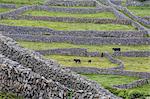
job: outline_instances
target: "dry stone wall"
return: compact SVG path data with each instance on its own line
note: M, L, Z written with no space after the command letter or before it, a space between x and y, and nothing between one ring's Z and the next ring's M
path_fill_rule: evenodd
M130 25L132 24L130 20L120 19L116 19L102 18L81 18L67 17L54 17L40 16L22 15L24 16L20 15L18 16L14 16L10 15L12 16L8 16L8 19L23 20L37 20L46 21L61 22L69 22L84 23L88 23L103 24L110 24L108 23L115 24Z
M86 56L95 57L99 57L100 55L100 53L98 52L88 52L87 49L81 48L60 48L56 49L44 50L39 50L35 51L43 55L57 55L55 54L62 55L66 55L81 56Z
M113 85L113 88L122 89L129 89L139 87L150 83L150 81L147 79L142 79L138 80L128 84L117 85Z
M15 4L0 4L0 8L7 8L16 9L17 8Z
M53 6L67 6L68 7L73 6L77 6L90 7L95 7L96 6L96 2L95 2L92 0L48 0L45 4L46 6L50 6L48 5Z
M55 82L59 82L60 84L64 85L64 86L77 91L78 90L82 90L87 92L88 94L90 91L91 95L92 96L97 95L101 97L103 97L103 96L108 98L109 97L113 99L116 99L117 97L113 95L106 90L104 89L96 83L92 81L86 80L85 78L81 77L78 75L74 73L69 70L64 70L57 66L59 64L57 64L51 60L52 61L47 61L43 59L37 54L33 52L23 48L19 47L14 40L11 39L4 36L0 35L0 52L8 58L17 62L23 66L27 68L30 68L33 72L37 73L42 76L43 76L47 79L51 79ZM86 94L85 95L86 97Z
M129 76L133 77L144 78L148 78L149 80L150 76L150 72L141 72L127 71L123 70L109 69L94 68L92 67L66 67L64 68L69 69L75 72L85 74L101 74L116 75Z
M120 66L109 68L111 71L111 69L118 70L123 70L124 68L124 64L121 60L117 59L112 56L107 52L104 52L104 56L110 60L108 61L110 61L115 64L118 64Z
M0 79L1 84L0 85L0 91L6 92L10 92L14 93L18 96L23 96L25 98L37 98L35 99L43 98L47 99L48 98L56 98L61 99L66 97L67 99L67 93L72 90L70 90L57 82L55 82L50 79L48 80L36 73L35 73L28 68L26 68L22 66L18 63L14 61L12 61L6 58L2 55L0 53L0 77L4 79Z
M76 36L79 37L77 36L81 37L79 36L83 37L81 36L86 37L143 37L149 33L146 31L61 31L55 30L48 28L37 27L33 27L17 26L1 25L0 26L0 31L4 31L4 34L26 34L41 35L53 35L68 36Z
M107 37L103 38L99 37L93 37L89 38L81 37L63 36L43 36L25 35L26 34L21 35L15 34L17 35L11 34L8 35L6 34L3 35L8 36L16 40L32 41L35 42L65 42L75 44L80 44L95 45L111 44L120 45L149 45L150 43L150 38L115 38Z
M115 52L111 55L115 56L119 56L130 57L150 57L150 51L129 51L125 52Z

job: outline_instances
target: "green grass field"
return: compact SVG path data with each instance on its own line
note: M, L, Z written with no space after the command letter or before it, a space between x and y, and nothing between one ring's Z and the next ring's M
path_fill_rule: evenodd
M139 7L140 6L136 7L131 7L131 6L127 8L132 12L134 12L132 13L138 16L144 17L145 16L150 16L150 7L146 6L141 7L143 6Z
M128 70L142 72L150 72L150 57L119 57L119 59L121 59L125 64L125 70Z
M85 67L91 67L104 68L108 68L117 66L117 64L115 64L111 63L108 59L104 58L94 57L85 57L75 56L71 56L57 55L46 55L45 58L50 59L57 60L59 64L63 65L61 66L70 67L82 67L80 66ZM79 64L76 63L72 60L76 59L76 58L81 60L81 63ZM92 60L92 62L90 63L88 63L88 60Z
M15 26L26 26L41 27L45 27L50 28L56 30L135 30L135 28L129 25L125 25L113 24L101 24L85 23L75 23L59 22L54 22L42 21L38 21L22 20L0 20L0 24L10 25Z
M135 50L135 51L138 50L150 50L150 49L149 45L127 45L129 46L121 45L78 45L66 43L49 43L35 42L19 41L18 42L19 44L24 47L27 48L35 50L44 50L49 49L64 48L85 48L89 51L94 51L103 52L105 51L112 52L112 48L119 47L120 47L122 51Z
M37 11L29 10L31 11L28 11L22 14L25 15L39 16L43 16L58 17L68 17L83 18L116 18L114 14L110 12L106 12L91 14L81 14L77 13L77 14L70 13L58 12L53 12L43 11L39 11L35 10Z
M145 95L146 96L150 95L150 84L144 85L140 87L130 89L124 90L119 90L110 88L111 87L113 86L111 85L126 84L132 82L136 80L138 80L138 78L125 76L113 75L108 75L92 74L87 74L85 75L84 73L84 76L88 77L90 79L95 81L103 86L109 90L113 93L117 95L118 96L123 97L123 99L132 99L130 98L129 97L129 93L134 91L137 92L137 91ZM137 98L140 99L146 99L144 98Z
M0 8L0 13L6 12L11 10L12 9L6 8Z

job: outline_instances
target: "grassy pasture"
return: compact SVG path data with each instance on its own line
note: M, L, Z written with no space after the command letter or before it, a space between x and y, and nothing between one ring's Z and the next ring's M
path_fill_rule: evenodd
M133 7L129 6L128 9L132 12L134 12L132 13L138 16L144 17L145 16L150 16L150 7L146 6L144 6L138 7L140 6L135 7L131 6Z
M43 16L58 17L68 17L83 18L114 18L112 19L116 18L114 14L110 12L95 13L93 14L81 14L77 13L75 14L71 13L57 12L53 12L43 11L33 10L35 11L31 10L29 11L25 11L27 12L23 13L23 15L27 15L38 16Z
M75 56L71 56L57 55L46 55L45 58L49 59L53 59L58 61L60 65L61 63L62 66L69 67L82 67L80 66L85 67L91 67L104 68L108 68L117 66L117 64L115 64L111 63L108 59L104 58L94 57L87 57ZM76 58L81 60L81 63L78 64L73 61L73 59L77 59ZM92 60L92 62L90 63L88 63L88 60Z
M125 76L113 75L108 75L92 74L82 74L85 76L92 80L93 80L100 84L109 90L113 93L117 95L118 96L123 97L123 99L130 99L129 97L129 93L134 91L138 92L137 91L141 93L146 96L149 96L150 94L150 84L144 85L140 87L130 89L124 90L119 90L110 88L111 87L113 86L111 85L126 84L132 82L135 80L138 80L139 78ZM146 99L144 98L137 98L140 99Z
M142 72L150 72L150 57L119 57L119 59L121 59L125 64L125 70L128 70Z
M64 48L85 48L89 51L95 51L102 52L107 51L112 53L112 48L119 47L120 47L122 51L137 50L150 50L150 49L149 45L127 45L129 46L123 45L78 45L67 43L50 43L36 42L20 41L18 41L19 44L24 47L27 48L35 50L44 50L49 49Z
M6 8L0 8L0 13L6 12L11 10L12 9Z
M75 23L59 22L55 22L43 21L39 21L23 20L0 20L0 24L10 25L15 26L26 26L41 27L45 27L50 28L56 30L135 30L135 28L129 25L125 25L113 24L101 24L85 23Z

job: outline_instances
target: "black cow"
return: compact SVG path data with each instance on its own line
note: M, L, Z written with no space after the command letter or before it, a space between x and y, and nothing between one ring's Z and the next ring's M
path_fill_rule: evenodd
M117 51L121 51L121 48L112 48L112 50Z
M81 63L81 60L79 59L75 59L73 60L77 63Z
M101 57L104 57L104 53L101 53Z
M92 61L93 60L88 60L88 63L91 63Z

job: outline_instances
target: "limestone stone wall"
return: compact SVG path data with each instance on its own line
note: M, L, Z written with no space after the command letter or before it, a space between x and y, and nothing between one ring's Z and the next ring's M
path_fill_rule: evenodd
M117 75L128 76L135 77L144 78L148 78L149 80L150 76L150 72L140 72L128 71L122 70L108 69L95 68L91 67L66 67L64 68L69 69L75 72L85 74L104 74Z
M81 56L85 56L96 57L100 57L100 53L98 52L88 52L87 49L81 48L59 48L57 49L43 50L39 50L35 51L43 55L57 55L55 54L62 55L66 55Z
M130 25L132 24L130 20L120 19L102 18L81 18L67 17L54 17L40 16L22 15L24 16L20 15L18 16L14 16L10 15L12 16L7 16L8 19L23 20L38 20L45 21L60 22L69 22L84 23L88 23L103 24L110 24L108 23L113 24L117 24Z
M113 56L118 56L131 57L150 57L150 51L129 51L125 52L115 52L114 51Z
M9 8L13 9L17 8L15 4L0 4L0 8Z
M38 35L40 36L28 35L24 34L22 35L14 34L16 35L12 34L8 34L10 35L5 34L3 35L8 36L16 40L23 40L27 41L40 42L65 42L75 44L80 44L95 45L111 44L120 45L149 45L150 43L150 38L119 38L105 37L101 38L103 37L93 37L89 38L81 37L65 36L42 36Z
M90 7L95 7L96 6L96 2L95 2L92 0L47 0L49 1L45 2L45 5L50 6L48 5L55 6L67 6L68 7L73 6L77 6Z
M108 60L115 64L118 64L118 66L116 67L109 68L110 71L112 69L117 70L123 70L124 68L124 64L121 60L117 59L112 56L107 52L104 52L104 55L107 59L108 57Z
M81 36L86 37L143 37L149 33L146 31L124 31L122 30L118 31L120 30L116 31L62 31L54 30L49 28L35 27L18 26L0 25L0 26L0 31L4 31L5 33L3 34L26 34L41 35L53 35L68 36L79 36L83 37Z
M150 83L148 79L141 79L139 80L138 80L128 84L117 85L113 85L113 88L122 89L129 89L133 88L140 87L142 86Z
M75 73L74 73L69 70L63 69L59 67L57 63L51 60L48 60L50 61L44 59L38 54L34 52L23 48L19 46L18 45L15 41L9 38L2 35L0 35L0 52L8 58L12 60L17 62L26 68L30 68L33 72L37 73L42 76L44 76L47 80L51 79L55 82L59 82L62 86L63 85L68 88L72 89L76 91L81 90L86 91L86 93L89 93L89 92L91 93L91 97L93 97L96 95L100 96L98 97L103 97L103 96L108 98L109 97L113 99L116 99L117 97L111 94L111 93L104 89L95 82L88 80ZM86 94L85 93L85 98L86 96Z

